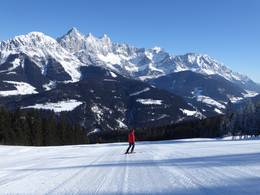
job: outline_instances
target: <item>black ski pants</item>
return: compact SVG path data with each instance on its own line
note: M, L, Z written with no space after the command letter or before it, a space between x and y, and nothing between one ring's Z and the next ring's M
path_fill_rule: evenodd
M131 154L134 150L135 144L133 143L129 143L129 147L127 149L126 153L128 153L131 147L131 152L130 150Z

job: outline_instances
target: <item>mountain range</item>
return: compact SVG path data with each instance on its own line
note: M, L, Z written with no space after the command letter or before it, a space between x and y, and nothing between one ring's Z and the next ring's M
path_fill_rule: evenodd
M32 32L25 35L21 35L0 43L0 102L10 108L36 109L51 109L57 112L65 111L77 122L89 129L98 126L103 129L112 129L172 123L193 118L202 118L225 113L226 106L229 101L236 102L248 97L257 95L260 91L260 86L246 76L232 71L223 64L204 54L189 53L184 55L173 55L158 47L150 48L137 48L124 43L115 43L106 35L97 38L91 34L85 35L79 32L76 28L72 28L64 35L56 39L39 32Z

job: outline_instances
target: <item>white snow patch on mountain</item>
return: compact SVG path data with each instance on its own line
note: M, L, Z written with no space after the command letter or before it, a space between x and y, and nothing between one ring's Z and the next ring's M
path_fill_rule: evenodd
M118 124L119 128L127 128L127 125L126 124L121 121L123 120L117 119L116 120Z
M56 82L55 81L51 81L48 83L43 85L43 88L47 91L48 91L56 87Z
M165 118L170 117L170 116L166 114L164 114L160 115L157 119L158 120Z
M214 108L214 111L219 114L223 114L223 112L217 108Z
M144 89L130 94L130 96L135 96L148 91L151 89L148 87Z
M67 100L56 102L48 102L41 104L36 104L31 106L21 107L24 109L29 108L40 109L53 110L55 112L71 111L82 104L83 103L77 100L71 99L72 100Z
M13 66L9 68L6 70L4 70L0 71L0 73L7 72L9 72L6 74L11 74L13 73L9 71L12 71L21 65L23 65L23 61L19 58L15 58L11 63Z
M137 99L136 101L142 104L147 105L161 105L162 104L162 100L158 100L148 99Z
M103 61L107 63L114 64L121 64L121 60L119 56L112 53L108 53L107 55L97 54L98 57Z
M246 90L247 93L245 94L243 94L245 98L249 97L253 97L258 95L258 93L253 91Z
M161 76L162 75L153 76L155 75L149 75L147 76L141 76L138 78L142 81L145 81L151 79L157 78Z
M91 108L92 111L96 117L97 121L99 121L100 122L102 118L104 113L103 112L102 108L101 108L97 105L93 105Z
M192 116L196 114L197 111L193 111L185 109L180 108L180 109L183 113L184 114L188 116Z
M200 112L195 110L195 111L184 109L180 108L180 109L183 113L184 114L187 116L193 116L200 119L206 118L207 117Z
M16 72L9 72L5 74L9 75L12 74L16 74ZM0 72L1 72L1 71L0 70Z
M94 134L99 132L102 131L98 128L95 128L95 129L89 132L88 135Z
M117 76L114 72L110 71L110 75L114 78L117 78Z
M17 90L10 90L4 91L0 91L0 96L8 96L19 95L34 94L38 93L34 87L29 84L24 82L8 81L2 81L6 83L13 84L16 89Z
M200 96L197 96L197 101L199 101L212 106L215 106L220 109L225 109L225 106L217 101L207 96L202 95L198 95Z
M233 103L236 103L244 99L243 97L239 97L228 95L229 100Z

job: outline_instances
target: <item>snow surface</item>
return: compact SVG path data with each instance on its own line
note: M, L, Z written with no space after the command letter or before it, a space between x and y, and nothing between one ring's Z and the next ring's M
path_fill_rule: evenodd
M117 76L114 72L110 71L110 75L114 78L117 78Z
M217 108L214 108L214 111L219 114L224 114L222 111Z
M98 120L100 122L102 118L104 113L103 112L102 108L101 108L97 105L93 105L91 108L92 112L95 114L96 118L96 120Z
M200 119L206 118L202 113L196 110L195 111L191 110L184 109L180 108L180 109L183 113L184 114L187 116L193 116ZM188 105L190 105L194 108L195 107L191 104Z
M130 94L130 96L133 96L138 95L145 92L149 91L151 89L148 87L144 89Z
M197 96L197 101L199 101L209 105L217 107L219 109L225 109L225 106L217 101L213 99L210 97L202 95L198 95L200 96Z
M259 140L251 140L235 141L225 140L195 139L191 140L187 139L186 140L151 142L137 142L135 149L136 153L127 155L123 154L129 144L125 143L65 146L51 147L0 146L1 163L0 164L0 195L9 194L167 194L190 195L229 195L233 194L240 195L253 195L260 194L260 151L259 153L260 144Z
M56 82L55 81L51 81L48 83L43 85L43 88L47 91L48 91L56 87Z
M66 100L53 103L54 102L47 102L43 104L36 104L31 106L21 107L24 109L29 108L40 109L53 110L54 112L58 112L69 111L73 110L77 107L82 104L82 102L72 99L70 100Z
M258 93L253 91L247 90L246 89L247 94L243 94L245 98L250 97L254 97L258 95Z
M192 116L196 114L197 112L198 111L193 111L185 109L180 108L181 111L188 116Z
M229 94L228 98L229 96L229 100L233 103L236 103L244 99L243 98L243 97L230 96Z
M114 64L121 64L121 62L120 58L116 55L112 53L109 53L105 56L101 54L97 54L98 57L103 61L107 63Z
M12 90L0 91L0 96L6 96L19 95L34 94L38 93L34 87L29 84L24 82L8 81L2 81L6 83L13 84L16 89L17 90Z
M121 121L123 120L117 119L116 120L118 124L119 128L127 128L127 125L123 122Z
M137 99L136 101L142 104L149 105L161 105L162 104L162 100L158 100L148 99Z

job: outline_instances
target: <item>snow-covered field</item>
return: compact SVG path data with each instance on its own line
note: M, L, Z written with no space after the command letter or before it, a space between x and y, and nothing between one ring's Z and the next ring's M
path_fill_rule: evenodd
M22 109L30 108L39 109L53 110L55 112L69 111L73 110L77 107L82 104L82 102L72 99L70 100L66 100L53 103L54 102L47 102L43 104L37 104L30 106L22 107Z
M9 146L0 146L0 194L124 194L211 194L229 194L260 194L260 140L231 141L227 140L192 139L194 140L164 141L158 142L137 142L136 147L136 153L127 155L123 154L127 147L126 143L82 145L55 147L31 147Z

